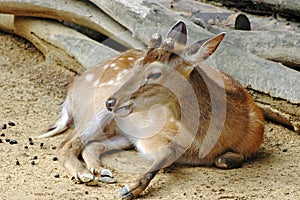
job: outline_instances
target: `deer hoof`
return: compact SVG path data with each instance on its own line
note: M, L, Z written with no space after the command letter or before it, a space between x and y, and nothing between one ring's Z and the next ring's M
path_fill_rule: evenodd
M94 176L92 174L88 173L84 173L80 175L79 174L79 179L84 183L86 183L94 180Z
M116 179L112 177L105 176L100 178L100 182L106 183L110 183L108 184L112 183L116 183Z
M91 186L97 186L99 182L99 181L98 177L94 177L94 179L90 181L85 183L86 185Z
M128 186L124 186L119 192L118 194L120 198L121 197L123 199L129 200L134 199L134 197L133 193L129 191Z
M113 177L113 175L111 171L112 170L106 169L101 169L99 172L100 175L106 177Z

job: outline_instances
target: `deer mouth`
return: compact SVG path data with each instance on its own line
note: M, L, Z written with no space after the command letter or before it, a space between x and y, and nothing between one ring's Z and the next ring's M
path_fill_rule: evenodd
M130 105L126 105L116 109L113 111L115 115L122 117L128 116L130 113L131 115L131 113L133 109L133 103L128 104Z

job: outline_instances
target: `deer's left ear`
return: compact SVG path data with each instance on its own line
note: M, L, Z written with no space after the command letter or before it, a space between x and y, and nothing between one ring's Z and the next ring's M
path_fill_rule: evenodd
M185 77L189 77L190 73L194 70L195 66L197 66L197 63L201 62L205 60L211 55L213 54L218 47L220 43L223 39L225 35L225 33L221 33L216 36L206 40L202 40L195 43L189 47L184 50L183 55L192 65L187 66L183 66L178 69L182 75L183 74Z
M177 52L181 51L182 50L186 47L187 39L187 31L186 24L182 21L178 21L172 26L167 34L167 38L170 38L175 41L174 46L174 51Z
M215 51L218 47L221 42L224 38L225 37L225 33L223 32L209 39L200 41L195 43L185 50L185 56L187 57L186 59L193 63L198 63L203 61L210 57Z

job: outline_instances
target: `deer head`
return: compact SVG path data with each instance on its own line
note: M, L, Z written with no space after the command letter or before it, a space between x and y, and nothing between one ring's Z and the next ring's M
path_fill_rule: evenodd
M148 50L143 58L140 59L136 62L131 75L128 79L120 88L116 90L106 102L106 108L118 116L126 116L133 112L136 112L149 109L152 106L157 104L169 106L172 106L177 100L178 95L184 95L184 92L187 88L181 82L182 79L188 81L190 77L190 73L203 61L207 59L217 48L224 37L226 33L222 33L208 40L197 42L189 47L186 47L187 39L187 31L185 23L183 21L179 21L174 25L172 26L167 34L166 39L162 42L162 37L157 33L153 35L148 46Z

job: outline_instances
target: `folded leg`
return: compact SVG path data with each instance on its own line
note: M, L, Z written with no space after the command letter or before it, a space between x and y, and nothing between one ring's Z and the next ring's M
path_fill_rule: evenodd
M100 161L100 156L105 153L114 150L128 149L132 147L133 146L124 136L120 135L119 135L108 139L107 139L103 141L95 141L90 143L86 146L84 148L82 152L82 157L86 165L86 168L94 175L100 177L100 181L103 182L110 183L115 182L115 180L112 175L111 171L107 169L104 169Z

